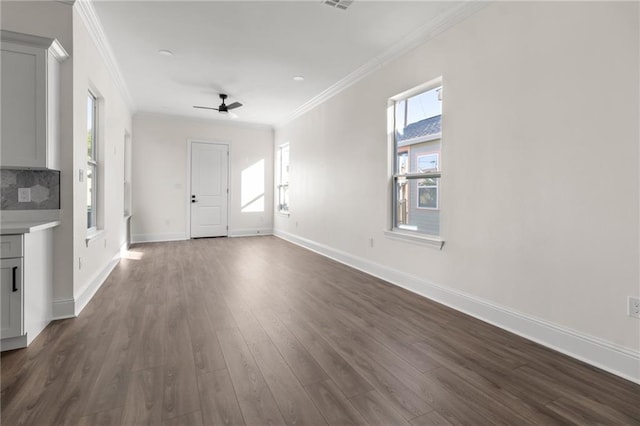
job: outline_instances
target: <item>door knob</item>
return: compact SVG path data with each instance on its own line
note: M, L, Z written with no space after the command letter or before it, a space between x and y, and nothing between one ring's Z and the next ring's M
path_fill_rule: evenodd
M196 199L192 199L191 201L192 203L196 203L198 201Z

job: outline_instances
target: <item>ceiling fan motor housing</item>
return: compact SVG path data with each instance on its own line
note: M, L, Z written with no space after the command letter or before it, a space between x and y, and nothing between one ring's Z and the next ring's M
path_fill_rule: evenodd
M228 111L227 104L226 106L225 101L228 96L229 95L223 94L221 94L219 95L222 101L221 105L218 107L218 111L222 113L227 113Z

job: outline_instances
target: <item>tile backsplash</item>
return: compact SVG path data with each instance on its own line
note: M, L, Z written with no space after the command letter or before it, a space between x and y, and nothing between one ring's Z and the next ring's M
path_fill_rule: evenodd
M0 172L0 210L47 210L60 208L60 172L55 170L32 170L10 169L2 169ZM26 188L30 189L31 202L19 202L18 197L19 189Z

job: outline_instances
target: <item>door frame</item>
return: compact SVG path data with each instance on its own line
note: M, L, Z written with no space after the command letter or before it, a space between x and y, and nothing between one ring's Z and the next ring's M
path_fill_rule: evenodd
M188 240L192 239L191 234L191 170L192 143L201 143L215 145L223 145L227 147L228 154L227 161L227 184L229 191L227 194L227 229L228 227L227 238L229 235L230 204L231 186L231 145L228 141L210 140L198 138L188 138L187 141L186 190L185 196L186 210L186 227L185 234Z

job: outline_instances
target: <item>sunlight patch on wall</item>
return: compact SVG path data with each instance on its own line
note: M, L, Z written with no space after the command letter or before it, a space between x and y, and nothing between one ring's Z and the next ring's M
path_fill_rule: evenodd
M245 213L250 212L264 212L265 179L264 168L264 159L262 159L242 171L241 176L241 212Z

